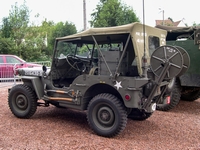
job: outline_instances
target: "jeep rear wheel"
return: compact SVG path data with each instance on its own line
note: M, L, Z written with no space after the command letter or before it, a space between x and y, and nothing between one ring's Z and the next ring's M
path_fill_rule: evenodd
M189 101L193 101L197 100L200 96L200 89L199 88L189 87L183 87L182 89L181 96L181 100Z
M127 113L125 108L123 104L118 98L111 94L104 93L96 96L91 100L88 106L87 117L88 123L92 130L97 134L101 136L108 137L112 137L118 134L123 131L126 126L127 122Z
M20 118L29 118L36 112L37 106L37 102L35 94L30 87L27 86L22 84L20 84L15 86L10 90L8 98L8 104L12 113L17 117Z
M170 93L162 97L159 103L157 104L156 109L159 110L163 111L167 111L173 108L178 105L178 104L180 100L181 92L181 88L178 82L175 82L173 88L172 88ZM168 102L168 96L170 96L170 100Z

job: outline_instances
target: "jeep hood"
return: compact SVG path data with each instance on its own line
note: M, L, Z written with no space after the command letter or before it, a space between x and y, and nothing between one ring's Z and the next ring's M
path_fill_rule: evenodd
M44 72L42 68L43 67L35 67L31 68L19 68L15 70L17 70L17 74L21 76L42 76ZM50 68L48 66L46 73L47 75L50 71Z

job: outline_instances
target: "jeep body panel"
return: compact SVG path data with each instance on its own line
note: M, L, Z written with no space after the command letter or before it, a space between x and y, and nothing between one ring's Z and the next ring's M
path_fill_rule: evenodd
M139 106L139 102L141 98L141 94L140 93L142 89L143 86L148 83L148 79L144 80L139 79L130 77L125 77L121 76L117 78L117 80L110 79L112 78L108 76L97 76L85 75L81 75L75 79L70 88L74 89L75 91L79 89L80 91L83 95L83 97L87 97L87 91L92 89L93 88L92 90L97 90L97 91L93 93L97 94L99 91L99 93L103 93L104 90L106 93L105 87L111 91L108 91L116 95L120 95L121 99L123 99L123 103L124 103L126 107L133 108L137 108L142 106ZM128 100L124 99L126 95L130 95L131 98ZM92 96L94 95L88 94ZM97 86L98 88L95 87Z

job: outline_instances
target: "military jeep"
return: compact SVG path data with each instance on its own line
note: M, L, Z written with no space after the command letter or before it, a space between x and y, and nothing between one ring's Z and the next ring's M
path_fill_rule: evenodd
M156 105L164 95L171 79L183 73L184 61L182 54L178 49L172 46L164 46L167 32L164 30L158 29L138 23L133 23L114 27L96 28L92 28L82 32L64 37L56 38L51 68L43 66L42 68L24 68L16 70L21 77L23 84L19 84L9 89L8 103L11 111L17 118L29 118L36 112L37 106L46 106L53 105L59 108L70 108L86 112L88 123L92 130L98 135L108 137L112 137L123 131L127 123L127 118L140 120L144 120L151 116L156 109Z

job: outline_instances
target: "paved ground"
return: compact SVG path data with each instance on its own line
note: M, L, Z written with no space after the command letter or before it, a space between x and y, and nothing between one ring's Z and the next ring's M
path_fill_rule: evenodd
M66 149L97 150L167 150L200 150L200 99L196 101L192 102L181 101L179 105L172 110L167 112L157 111L149 118L144 121L139 121L129 120L125 129L121 134L113 138L106 138L98 136L91 131L86 120L86 115L84 112L80 112L64 109L59 109L53 106L47 107L39 107L33 117L29 119L19 119L14 116L9 109L7 102L7 87L0 88L1 93L0 94L2 106L0 110L0 150L23 150L21 149L34 150L38 149L45 150L49 150L53 149L60 150Z

